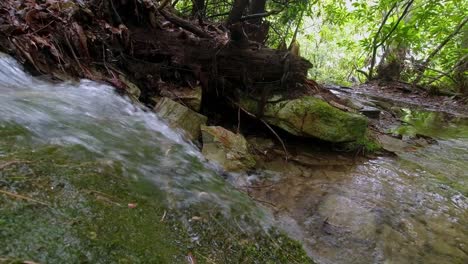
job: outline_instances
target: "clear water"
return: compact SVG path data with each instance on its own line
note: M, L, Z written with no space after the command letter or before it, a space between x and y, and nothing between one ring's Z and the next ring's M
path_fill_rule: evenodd
M310 161L323 160L322 164L310 167L305 167L293 162L286 163L279 159L266 164L266 168L272 170L273 178L257 184L271 187L251 190L256 198L275 205L277 222L291 234L303 242L309 254L319 263L468 263L468 123L466 119L450 118L442 114L407 110L402 118L405 123L398 131L405 137L424 135L437 138L434 144L411 148L397 157L385 156L368 159L363 158L356 160L327 153L308 153Z

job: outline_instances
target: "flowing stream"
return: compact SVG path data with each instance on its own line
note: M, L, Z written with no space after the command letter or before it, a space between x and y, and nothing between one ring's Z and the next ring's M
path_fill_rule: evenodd
M425 133L438 139L436 143L403 153L396 157L380 157L350 162L312 166L306 169L285 171L289 165L282 166L281 161L271 166L274 175L275 167L281 167L274 181L281 180L274 188L258 190L253 195L260 199L272 202L280 209L276 216L276 224L301 241L308 252L318 263L468 263L468 126L466 120L456 120L449 122L425 116L423 124L409 121L419 119L407 111L408 127L402 129L407 132L423 127ZM21 66L8 56L0 55L0 131L16 125L33 136L26 138L17 137L17 144L39 145L43 144L70 145L81 145L89 151L121 163L126 176L137 179L141 177L152 182L168 196L169 203L174 207L182 207L201 202L209 202L229 211L231 206L252 209L252 202L236 190L221 177L214 166L206 163L196 147L184 141L180 135L171 129L152 112L132 104L130 100L115 93L111 87L86 80L57 84L31 76L23 71ZM0 152L0 156L9 154Z
M228 208L231 203L247 203L223 184L223 179L217 175L215 168L204 162L201 153L192 145L183 140L182 136L170 128L151 111L132 104L130 100L115 93L113 87L85 80L75 83L71 82L56 84L33 77L23 71L22 67L10 57L3 55L0 59L0 126L18 125L28 130L32 135L33 144L80 145L94 153L122 163L128 177L145 177L169 195L174 206L181 206L202 200L206 200Z

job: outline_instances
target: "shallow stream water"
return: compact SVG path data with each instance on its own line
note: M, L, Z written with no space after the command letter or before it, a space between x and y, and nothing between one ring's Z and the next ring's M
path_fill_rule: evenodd
M259 199L275 203L277 224L303 243L310 255L319 263L468 263L468 128L466 120L447 120L437 117L418 116L408 110L406 115L407 127L401 128L400 133L418 133L437 137L437 143L403 153L398 157L380 157L333 163L334 157L329 157L326 164L298 168L277 159L267 166L275 177L269 181L279 183L270 188L258 189L251 194ZM205 162L196 147L184 141L179 133L172 130L152 112L133 105L129 100L115 93L111 87L86 80L56 84L30 76L11 58L0 54L0 130L14 125L26 130L33 136L26 138L17 138L17 144L39 145L44 144L81 145L89 151L121 163L126 176L133 178L142 177L152 182L167 195L169 203L174 207L181 207L200 202L212 203L229 211L231 206L252 209L252 203L219 176L215 167ZM0 156L9 154L0 152Z
M278 159L265 163L265 168L270 171L257 186L270 186L266 188L254 188L250 190L256 199L264 201L275 206L277 222L292 235L302 241L309 254L319 263L468 263L468 119L454 118L440 113L403 109L401 118L404 124L392 130L404 138L419 137L436 139L429 145L425 139L419 139L423 143L405 147L397 156L388 155L372 158L355 158L307 150L302 150L302 163L317 164L307 166Z

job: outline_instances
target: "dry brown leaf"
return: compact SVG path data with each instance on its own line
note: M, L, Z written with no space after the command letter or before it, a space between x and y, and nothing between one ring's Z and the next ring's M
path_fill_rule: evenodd
M72 24L73 31L76 33L77 39L75 38L73 39L78 40L78 43L75 42L74 44L78 51L79 51L80 55L85 57L89 58L90 56L87 43L87 38L85 33L83 29L78 23L74 22Z
M188 263L191 264L195 264L197 263L195 257L189 252L186 258L187 258Z
M33 9L29 11L24 15L24 21L25 19L26 23L30 25L33 24L33 20L35 19L35 15L40 11Z
M46 39L37 35L32 35L31 38L35 45L36 45L37 47L38 43L41 48L47 47L49 47L52 45L48 42L50 41Z

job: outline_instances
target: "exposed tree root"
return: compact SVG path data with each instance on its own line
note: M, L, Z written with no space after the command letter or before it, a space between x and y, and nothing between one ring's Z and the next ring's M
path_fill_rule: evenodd
M219 96L234 95L233 90L240 89L251 94L265 89L272 90L282 90L287 94L295 94L290 91L307 90L306 80L307 72L311 65L307 60L290 54L286 51L280 51L267 48L262 44L235 37L244 24L237 24L229 29L223 25L205 23L201 26L195 21L188 20L177 16L170 5L159 5L152 1L124 1L88 0L81 4L76 1L36 1L26 2L7 0L0 2L0 49L11 53L36 72L42 74L49 74L62 79L64 75L108 82L124 92L129 86L110 69L116 69L139 86L142 91L142 101L149 102L150 97L158 94L160 85L167 82L183 88L197 82L202 85L204 93L215 93Z

